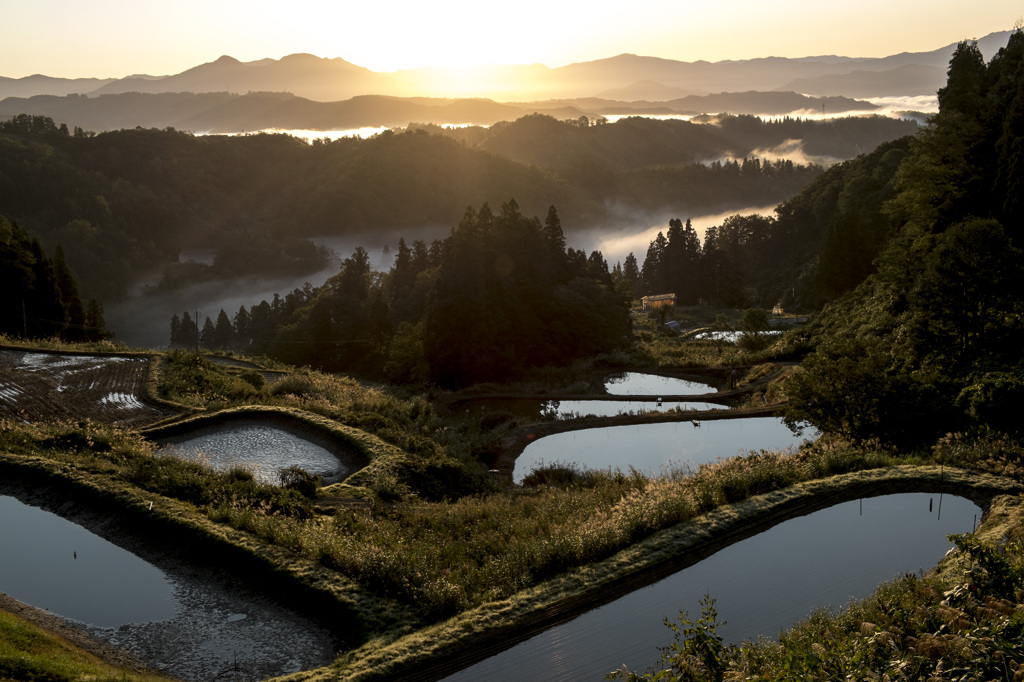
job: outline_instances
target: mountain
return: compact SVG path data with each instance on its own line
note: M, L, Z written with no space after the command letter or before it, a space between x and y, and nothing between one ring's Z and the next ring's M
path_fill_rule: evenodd
M245 62L226 56L175 75L161 77L135 76L109 81L86 79L71 81L34 76L23 79L0 79L0 99L13 96L84 94L98 96L103 94L185 92L287 92L312 101L337 101L368 94L399 96L460 97L482 97L502 101L515 101L602 96L625 100L633 91L642 99L679 96L678 90L689 92L732 92L784 90L801 90L793 84L805 84L817 90L806 94L832 94L863 97L889 96L897 80L916 92L935 93L935 68L944 72L956 47L955 43L929 52L903 53L882 58L854 58L829 55L795 59L774 57L720 62L688 62L629 54L554 68L539 65L498 65L460 69L423 68L389 73L375 72L338 58L328 59L305 54ZM977 42L987 59L1009 38L1009 32L992 33ZM858 89L856 93L841 90L844 83ZM876 76L854 75L855 71Z
M115 80L113 79L85 78L74 79L56 78L37 74L30 76L15 79L0 76L0 97L28 97L36 95L49 95L62 96L70 94L93 92Z
M660 104L644 102L634 103L605 100L558 100L539 103L501 103L486 99L401 98L368 94L336 102L318 102L284 93L261 92L237 95L224 92L202 93L147 93L129 92L91 97L80 95L55 96L43 95L27 98L10 97L0 102L0 119L26 114L44 116L74 128L97 132L137 127L168 128L204 133L234 133L269 129L330 131L375 127L405 127L411 123L487 125L514 120L531 113L542 112L558 119L598 118L604 115L667 115L689 113L716 113L784 115L793 112L820 110L823 100L789 92L751 92L687 97ZM831 96L824 101L830 113L870 111L878 107L867 102Z
M294 54L278 60L266 59L245 63L226 55L212 62L198 66L178 74L157 79L137 77L123 79L109 83L87 94L94 95L134 92L160 93L165 92L225 92L240 93L270 91L277 92L289 92L312 100L325 101L344 99L362 94L374 93L380 75L365 68L354 65L339 58L325 59L307 54Z
M878 71L856 70L848 73L797 79L779 88L779 90L800 92L809 95L825 96L841 94L852 97L877 97L934 95L945 83L945 71L942 67L916 64L907 64L890 70Z

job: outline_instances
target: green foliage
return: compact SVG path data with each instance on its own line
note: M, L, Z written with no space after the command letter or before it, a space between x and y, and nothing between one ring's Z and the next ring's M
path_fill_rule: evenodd
M322 484L322 480L320 476L309 473L297 465L293 465L281 470L278 474L280 483L283 488L297 491L304 497L308 499L315 499L318 491Z
M640 675L625 668L607 675L606 679L625 679L629 682L648 680L655 682L721 682L724 678L726 662L726 649L718 629L725 626L726 622L719 622L714 599L706 594L701 601L701 616L694 621L685 610L679 612L679 623L675 623L666 618L663 624L673 632L674 641L662 651L660 659L661 670L649 672Z
M102 324L102 316L96 314L99 303L89 300L89 308L92 313L88 318L78 291L78 285L65 260L63 250L57 245L53 259L48 258L38 240L30 237L24 230L0 215L0 285L5 293L0 306L0 334L33 339L52 337L71 342L99 341L109 336Z
M614 349L628 341L629 320L627 306L611 289L607 266L597 252L590 259L602 263L594 270L581 253L561 250L559 234L543 228L538 220L522 216L514 199L503 205L499 215L494 215L486 204L477 212L471 209L444 244L444 255L423 321L422 336L424 353L432 380L441 385L458 386L476 382L508 380L524 369L547 365L566 365L580 357Z
M161 381L159 390L161 397L195 407L223 407L236 402L251 399L259 395L254 382L229 373L225 368L212 363L200 354L177 350L172 350L166 355L161 363Z
M1024 34L1015 30L1007 46L986 68L975 45L961 44L950 65L950 83L940 96L943 107L916 139L896 175L895 193L884 209L898 230L877 257L878 270L824 313L812 331L814 350L791 386L790 418L810 420L821 428L856 438L877 437L892 443L911 446L930 443L947 431L988 424L1006 430L1018 428L1012 417L997 402L1015 397L1019 389L1015 375L1023 360L1024 306L1018 296L1024 253L1018 245L1019 228L1005 208L1016 203L1003 196L997 177L1013 170L1002 166L1007 160L993 153L995 139L1006 141L1006 115L1021 96L1024 70L1010 64L1024 64Z

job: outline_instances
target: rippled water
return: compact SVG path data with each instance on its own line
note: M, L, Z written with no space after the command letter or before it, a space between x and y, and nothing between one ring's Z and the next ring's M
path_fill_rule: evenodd
M947 495L942 497L932 494L917 493L893 495L848 502L788 521L728 547L689 568L553 628L447 678L451 682L482 680L501 682L598 680L623 664L641 673L658 659L657 648L669 645L673 633L662 624L664 617L674 621L682 609L695 618L700 615L700 600L706 593L716 599L719 620L728 624L718 630L728 644L764 636L772 637L818 608L845 606L850 599L868 596L879 584L905 573L933 568L951 546L946 534L971 532L982 512L971 501Z
M587 429L555 434L541 438L530 444L516 460L512 477L517 484L531 471L542 463L576 463L590 469L634 469L656 474L665 467L694 465L761 449L780 450L797 446L806 439L816 437L811 431L797 436L777 417L746 418L698 421L696 425L689 421Z
M250 676L244 679L260 679L327 665L337 653L332 637L315 623L270 601L246 585L244 576L214 575L212 571L179 562L181 547L160 547L160 538L145 538L154 545L150 550L165 558L160 568L68 520L10 496L0 496L0 590L22 601L85 625L92 635L125 649L147 665L185 680L210 680L237 662Z
M645 395L649 396L670 395L698 395L717 391L712 385L703 382L632 372L627 372L617 376L609 378L606 382L605 387L608 393L614 395Z
M277 484L279 470L295 465L311 473L320 475L330 480L340 478L354 471L353 467L344 463L327 448L275 425L257 423L253 420L199 428L186 434L164 438L161 442L163 453L204 462L218 470L226 471L236 466L251 469L258 480Z

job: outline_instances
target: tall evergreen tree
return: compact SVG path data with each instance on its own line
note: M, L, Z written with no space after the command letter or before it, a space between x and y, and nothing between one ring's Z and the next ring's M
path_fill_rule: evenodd
M66 330L63 336L70 341L85 341L87 337L86 322L86 316L75 279L69 269L65 260L63 250L59 244L56 248L53 263L54 274L62 302L66 310Z

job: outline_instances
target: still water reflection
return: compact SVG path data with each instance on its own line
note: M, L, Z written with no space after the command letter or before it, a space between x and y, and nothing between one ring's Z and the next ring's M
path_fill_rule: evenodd
M172 585L161 571L139 558L83 528L47 511L26 505L12 497L0 496L0 586L1 590L22 601L78 621L104 627L114 627L127 622L143 622L170 618L175 612Z
M960 497L943 496L939 516L940 495L911 493L848 502L784 522L764 532L731 545L695 565L547 631L447 678L452 682L483 680L509 682L542 679L555 681L600 680L608 672L623 665L641 672L659 659L656 648L672 642L672 634L662 623L665 617L675 621L681 608L695 617L700 615L700 599L706 594L715 598L719 619L728 622L719 632L729 644L755 639L760 635L773 637L816 608L841 607L856 598L867 596L881 583L904 573L931 569L951 547L946 534L971 532L981 512L975 504Z
M590 469L618 468L625 471L630 467L649 473L657 473L664 467L694 465L734 456L742 452L761 449L778 450L797 446L805 440L815 438L815 433L794 434L779 417L748 418L700 421L695 424L689 421L586 429L545 436L530 444L516 460L513 473L514 482L520 483L524 477L541 464L573 462Z
M143 551L158 567L70 521L11 496L0 495L0 590L22 601L82 624L94 636L125 649L147 665L183 680L210 680L237 662L256 680L325 665L335 658L336 646L331 635L313 622L273 602L247 585L245 577L168 558L179 556L181 548L161 546L159 537L143 539L157 548Z
M658 411L667 411L675 409L682 411L698 411L722 409L729 409L726 405L700 401L654 401L632 400L545 400L522 398L506 399L492 398L464 401L459 408L465 415L481 419L488 415L504 413L528 420L545 419L569 419L590 416L604 417Z
M715 392L715 387L707 383L655 375L631 372L627 372L609 378L605 384L605 388L608 393L614 395L646 395L650 396L667 395L696 395Z

